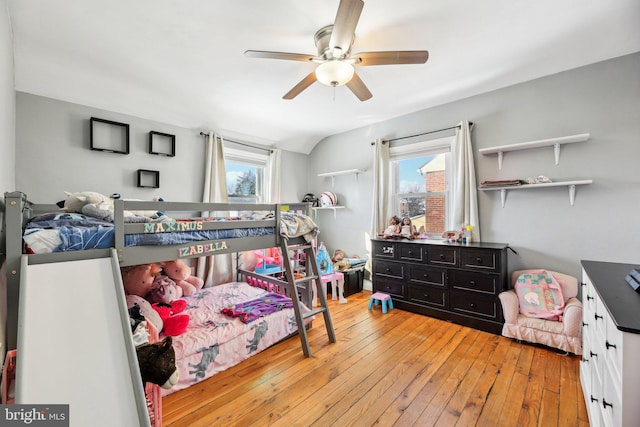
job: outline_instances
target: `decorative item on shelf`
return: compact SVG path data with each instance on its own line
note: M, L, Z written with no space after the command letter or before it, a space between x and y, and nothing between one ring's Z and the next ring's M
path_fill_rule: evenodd
M139 169L137 172L137 187L144 188L159 188L160 180L159 175L159 171Z
M175 135L168 134L154 131L149 131L149 154L171 157L175 157Z
M318 203L320 207L327 207L336 206L337 204L337 196L335 193L331 192L322 192L318 199Z
M129 154L129 124L91 117L90 120L90 150L121 154Z

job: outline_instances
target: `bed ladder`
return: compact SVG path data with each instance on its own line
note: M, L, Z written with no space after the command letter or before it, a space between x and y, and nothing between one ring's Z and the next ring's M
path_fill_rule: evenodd
M324 322L330 342L335 343L336 339L327 303L326 293L318 292L320 303L319 307L313 309L311 302L313 281L316 281L317 290L321 289L320 271L318 266L314 249L311 243L308 243L302 240L298 243L282 238L281 243L282 258L286 273L286 276L291 289L296 293L290 296L293 301L293 306L295 314L298 331L301 342L303 352L306 357L311 357L311 352L304 320L321 313L324 317ZM294 270L291 260L288 255L290 250L303 251L306 257L306 261L304 269L305 273L303 277L299 279L295 279ZM305 302L311 310L303 313L301 305Z

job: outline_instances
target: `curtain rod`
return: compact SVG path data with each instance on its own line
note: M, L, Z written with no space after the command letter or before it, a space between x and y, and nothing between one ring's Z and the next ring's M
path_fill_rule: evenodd
M416 137L435 133L444 131L449 130L455 129L460 127L460 125L456 125L456 126L449 127L431 131L421 133L408 136L401 137L385 140L382 141L383 144L388 142L392 142L397 141L404 139L412 138ZM472 126L474 122L469 122L469 125ZM375 145L375 142L371 142L371 145Z
M270 153L274 153L272 149L265 148L252 145L245 143L227 139L223 137L223 140L232 143L260 150L266 151ZM203 132L199 132L201 136L208 136L208 133Z

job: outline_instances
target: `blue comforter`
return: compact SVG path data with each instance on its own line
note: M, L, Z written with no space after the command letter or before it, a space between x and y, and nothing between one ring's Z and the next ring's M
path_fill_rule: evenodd
M79 214L59 213L41 215L32 219L28 224L25 231L25 241L29 242L37 238L41 244L43 239L38 239L38 233L48 236L46 240L55 241L47 252L61 252L92 249L100 249L114 247L114 239L115 231L113 223ZM125 246L160 245L172 245L199 241L261 236L274 234L274 227L256 227L254 228L238 228L218 230L209 230L187 231L167 233L150 233L125 235ZM50 238L53 232L57 233L56 239Z

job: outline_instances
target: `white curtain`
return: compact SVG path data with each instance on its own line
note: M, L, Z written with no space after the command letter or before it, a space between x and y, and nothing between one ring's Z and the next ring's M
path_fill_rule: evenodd
M477 195L477 188L469 122L465 120L458 125L451 151L453 172L453 184L452 199L449 224L451 229L457 230L461 230L463 226L472 225L472 240L476 242L481 241L479 223Z
M220 203L224 203L228 202L223 143L223 138L210 131L205 144L205 168L203 202ZM231 254L224 254L201 257L197 260L197 276L204 280L204 287L208 287L233 281L233 259Z
M390 215L390 202L389 197L390 175L390 156L389 143L378 139L375 142L373 157L373 200L371 237L373 237L386 228Z
M270 154L267 169L267 182L269 183L268 192L266 196L266 201L269 203L281 203L281 149L273 149Z

